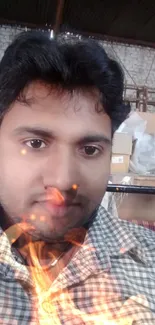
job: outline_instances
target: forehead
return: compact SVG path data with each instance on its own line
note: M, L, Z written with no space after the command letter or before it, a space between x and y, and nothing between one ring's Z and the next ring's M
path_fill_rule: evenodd
M103 131L106 136L111 136L111 123L109 118L101 106L97 92L85 90L86 91L75 91L72 93L56 89L39 82L36 82L29 85L24 91L23 95L26 100L26 103L21 101L16 101L4 117L1 127L3 131L7 130L11 131L20 126L36 126L51 129L51 131L63 136L67 135L74 137L84 133L88 133L98 131ZM97 112L97 109L101 111L103 112Z

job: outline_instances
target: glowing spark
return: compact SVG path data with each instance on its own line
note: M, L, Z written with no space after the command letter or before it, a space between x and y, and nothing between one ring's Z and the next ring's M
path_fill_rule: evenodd
M120 253L122 254L126 252L126 248L125 247L121 247L123 248L120 248Z
M26 155L27 152L26 149L22 149L21 152L22 155Z
M53 201L55 202L53 203L60 204L64 202L64 198L62 194L55 188L52 188L49 192L48 190L47 199Z
M45 219L45 216L40 216L40 221L43 221L41 222L45 221L46 217Z
M77 184L73 184L72 189L77 190L78 186Z
M31 220L35 220L36 218L36 217L33 213L30 217Z

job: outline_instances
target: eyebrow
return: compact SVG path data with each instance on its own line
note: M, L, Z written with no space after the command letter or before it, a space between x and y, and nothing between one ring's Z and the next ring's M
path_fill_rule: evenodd
M27 133L33 134L33 135L50 139L52 139L55 137L51 130L40 128L42 127L31 127L23 126L17 128L13 131L13 135L17 136L20 135ZM111 146L112 144L112 140L106 136L102 134L91 134L93 135L89 135L83 136L80 140L76 141L81 145L88 143L103 142L108 145Z
M41 128L42 127L32 127L22 126L24 127L20 127L16 128L13 132L13 135L17 136L20 135L27 133L30 133L37 136L42 137L49 138L53 138L54 136L50 130Z
M102 134L96 134L92 135L88 135L83 137L79 142L81 144L92 143L99 142L103 142L108 145L111 146L112 144L112 140L104 135Z

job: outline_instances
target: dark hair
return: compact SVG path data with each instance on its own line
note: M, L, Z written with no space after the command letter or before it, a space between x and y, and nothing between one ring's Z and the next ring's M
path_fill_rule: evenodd
M112 130L115 131L128 115L130 111L130 105L126 105L123 101L123 82L124 80L123 73L118 63L108 57L103 47L93 40L89 39L82 40L78 39L66 38L50 39L47 35L42 32L37 31L23 32L9 45L5 52L0 64L0 115L2 118L13 102L18 99L23 90L28 84L34 80L41 80L52 85L53 84L64 89L71 91L75 89L96 88L99 92L102 106L109 116L112 122Z

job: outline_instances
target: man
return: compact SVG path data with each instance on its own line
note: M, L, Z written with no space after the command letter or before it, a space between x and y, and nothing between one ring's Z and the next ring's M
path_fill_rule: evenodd
M0 108L1 116L0 139L0 200L2 209L1 218L0 279L1 292L0 297L0 318L2 324L66 324L70 325L93 324L155 324L155 248L154 233L141 227L123 222L108 214L100 205L109 179L112 137L114 132L129 113L129 107L123 103L123 75L118 64L107 56L103 48L90 39L85 41L64 39L52 40L40 32L30 32L22 34L8 47L0 64Z

